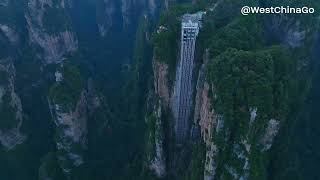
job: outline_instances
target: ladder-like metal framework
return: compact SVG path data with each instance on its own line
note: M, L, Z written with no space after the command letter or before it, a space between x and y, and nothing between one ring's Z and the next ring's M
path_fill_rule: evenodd
M192 81L194 65L194 59L196 39L198 35L201 24L202 13L197 13L195 14L186 14L182 17L181 30L181 40L180 61L179 61L176 73L176 80L175 93L174 106L175 128L175 135L177 144L182 144L186 139L189 126L189 119L191 111L192 103L192 92L193 88Z

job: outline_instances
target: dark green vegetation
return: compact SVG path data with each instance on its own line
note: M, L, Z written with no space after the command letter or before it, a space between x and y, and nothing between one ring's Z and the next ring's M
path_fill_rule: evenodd
M185 174L185 179L188 180L192 180L203 179L204 174L205 156L205 152L206 152L205 148L206 148L204 143L202 142L197 142L193 144L192 145L192 155L191 153L192 158L190 163L190 167L191 171Z
M318 41L317 36L319 24L314 15L291 15L280 21L278 29L269 30L271 26L276 26L270 21L277 16L267 16L253 15L245 17L240 16L238 10L242 5L246 4L266 6L271 5L292 5L297 6L308 5L317 9L320 3L314 1L266 1L260 2L228 1L221 4L214 12L210 12L206 15L203 28L198 41L198 54L203 54L205 48L209 48L211 59L207 68L207 80L214 88L211 93L211 98L216 112L224 117L224 128L221 133L215 132L213 140L220 150L217 160L218 166L216 174L216 178L229 179L235 178L225 169L226 165L233 167L241 174L245 174L243 159L239 160L233 153L245 138L251 146L251 152L247 154L250 164L249 179L315 179L319 178L313 167L317 163L309 158L318 156L317 149L317 143L310 145L318 136L315 119L316 114L312 107L316 107L317 97L315 93L317 87L314 73L319 71L318 63L316 59L319 55L315 46ZM169 65L170 78L174 77L174 72L178 52L170 49L178 46L179 38L179 15L188 12L193 12L192 8L188 7L181 11L186 6L179 6L172 9L161 18L160 23L163 27L162 32L155 36L155 53L158 60ZM265 135L268 122L272 118L280 122L280 131L270 151L265 152L261 143L261 138ZM289 21L298 22L298 30L306 29L310 30L301 44L291 47L284 38L288 32L295 28ZM251 108L257 108L257 116L255 122L249 124ZM310 151L306 152L305 146L301 142L303 137L308 137ZM191 171L198 175L198 167L192 166ZM307 154L306 160L298 154ZM302 164L310 163L306 169ZM198 63L201 64L201 58L197 58Z
M68 17L67 14L64 9L63 9L52 7L45 6L45 10L43 22L45 23L43 25L48 33L52 34L65 31L69 29L70 29L70 23L66 17ZM59 26L56 25L59 24Z
M59 166L58 161L56 158L55 154L51 152L52 153L48 153L41 161L42 161L42 164L39 169L39 178L50 177L54 178L55 179L65 179L62 171ZM49 170L51 171L48 171Z
M11 98L9 93L5 93L7 94L4 94L1 100L0 108L0 112L3 118L3 119L0 123L1 128L3 128L3 130L7 130L15 127L15 126L17 122L15 114L15 107L10 106Z
M144 34L151 29L152 20L145 21L140 11L134 10L132 23L127 27L123 27L121 14L117 11L112 28L107 37L100 37L97 26L96 1L74 1L72 8L63 10L57 6L45 7L43 23L45 34L54 35L67 29L76 34L79 41L77 52L65 56L65 62L62 67L58 65L43 65L43 59L39 57L43 50L35 44L29 42L28 31L25 27L27 23L24 14L27 9L27 2L10 1L8 8L0 5L0 24L7 24L15 29L21 38L19 44L11 45L4 33L0 32L0 64L8 56L12 57L16 70L17 75L15 79L16 91L21 98L24 114L22 132L27 135L27 141L8 152L1 145L0 156L0 179L9 180L26 180L40 179L49 175L53 179L62 180L66 179L66 175L62 171L57 155L61 155L56 146L55 135L58 130L53 121L48 107L48 98L54 99L57 103L65 105L72 110L78 101L82 89L88 91L90 86L90 96L98 96L102 102L98 109L92 109L91 103L88 108L90 113L88 119L88 143L84 155L85 164L75 170L69 178L78 180L99 179L139 179L142 175L144 144L144 99L148 87L145 81L150 78L152 53ZM0 106L0 129L11 126L13 114L7 106L8 94L3 97L5 104ZM63 75L63 81L55 83L54 74L58 69ZM7 84L7 74L1 71L0 78L0 85ZM116 6L120 6L120 1L115 1ZM54 4L61 1L53 1Z
M81 93L81 92L84 87L80 74L79 70L75 67L71 66L68 64L64 64L59 68L58 67L57 72L60 72L62 75L62 81L60 82L55 83L50 89L49 95L55 103L64 105L69 108L69 107L73 109L75 106L80 97Z
M304 106L302 102L306 99L310 89L312 76L305 74L314 70L309 67L299 68L303 57L308 59L310 63L314 63L312 53L314 44L317 40L315 34L318 27L314 20L313 16L296 17L296 21L302 19L303 23L300 28L310 28L314 30L309 36L300 48L289 48L284 44L278 41L272 41L268 38L274 35L269 34L267 25L268 17L262 16L236 17L231 20L230 23L222 27L211 25L212 29L215 33L209 38L208 45L211 51L212 61L208 68L208 74L209 82L213 83L214 87L213 91L217 95L213 102L217 112L223 115L225 122L225 131L231 134L218 133L213 137L221 151L218 158L218 167L216 177L227 178L232 178L225 168L226 163L241 172L243 163L232 155L234 146L246 137L251 145L251 152L249 155L250 168L249 179L286 179L292 177L290 173L280 168L279 171L267 171L278 163L283 162L279 155L281 151L273 151L270 153L261 152L261 148L260 138L263 137L268 120L275 118L280 121L281 130L274 148L278 149L277 145L283 148L291 142L289 134L281 133L293 128L295 123L301 121L297 119L299 113ZM249 125L250 114L248 113L253 106L258 109L257 118L253 124ZM314 176L302 173L298 176L301 179ZM296 151L292 149L285 152Z

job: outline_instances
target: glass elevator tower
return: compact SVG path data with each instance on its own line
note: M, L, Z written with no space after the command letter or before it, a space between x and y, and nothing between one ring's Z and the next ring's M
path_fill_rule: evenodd
M198 35L201 26L202 12L194 14L187 14L183 15L181 25L181 41L180 58L177 69L176 74L176 81L174 103L175 133L176 143L179 144L185 143L184 142L187 137L189 126L189 120L191 112L192 102L192 93L193 87L192 82L194 63L194 59L196 39Z

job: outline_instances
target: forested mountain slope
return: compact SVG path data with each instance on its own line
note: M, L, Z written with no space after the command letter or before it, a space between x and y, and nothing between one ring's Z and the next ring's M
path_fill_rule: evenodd
M242 16L239 10L245 5L265 7L274 6L306 6L319 8L319 3L314 1L199 1L197 3L177 5L165 12L160 19L159 29L155 37L153 65L154 73L154 85L151 93L153 97L151 101L153 111L147 116L150 126L150 146L155 148L150 150L150 166L160 176L166 176L171 179L318 179L319 175L315 171L318 147L317 143L311 143L317 138L319 130L316 120L319 114L315 110L317 102L317 73L319 69L318 52L319 38L319 14L297 15L275 15L271 14ZM182 147L176 147L173 130L174 124L173 109L174 89L176 85L175 74L180 55L180 28L181 16L185 13L193 13L199 11L206 11L203 21L203 26L196 43L197 48L195 61L197 65L194 71L194 105L192 109L194 115L189 120L194 123L189 128L190 134L189 141Z
M319 179L319 146L317 142L320 130L318 119L319 90L319 2L315 0L266 0L88 0L0 0L0 180L38 180L165 179L312 179ZM187 141L182 145L176 146L174 128L173 103L177 66L180 59L180 29L182 16L186 13L195 13L200 11L205 12L200 32L197 39L192 80L192 102ZM242 16L239 9L245 5L267 7L273 5L309 6L316 8L316 13L307 15L256 15Z

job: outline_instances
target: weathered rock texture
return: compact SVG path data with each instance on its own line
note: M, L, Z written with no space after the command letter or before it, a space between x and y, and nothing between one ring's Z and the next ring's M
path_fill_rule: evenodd
M21 102L20 97L16 94L15 89L15 68L12 63L12 61L9 57L9 59L0 59L0 67L1 79L4 78L0 83L0 108L9 107L3 113L7 114L2 121L6 121L7 123L6 127L0 127L0 141L3 146L8 150L12 149L19 144L23 143L27 137L21 133L20 130L23 120L23 111ZM7 99L6 101L3 99Z
M151 90L149 99L149 103L150 115L146 117L146 121L149 125L148 138L149 139L148 152L147 152L149 168L159 177L164 177L167 172L166 161L166 157L164 149L164 138L165 136L163 126L164 128L164 114L170 112L170 97L168 83L168 65L164 63L159 62L154 59L153 62L154 84L154 89Z
M5 34L8 39L10 43L14 44L18 42L19 38L18 34L14 31L16 30L14 30L7 25L3 24L0 24L0 30Z
M63 13L65 8L67 7L66 1L62 0L57 2L49 0L30 0L28 3L28 10L25 16L27 23L27 27L30 39L30 43L33 43L37 45L41 48L43 52L41 54L45 61L44 60L44 64L59 63L62 61L64 56L77 50L78 46L78 41L74 34L71 30L68 25L68 16L69 15L65 14L65 19L60 20L59 24L54 24L55 32L51 32L46 29L50 28L46 25L44 23L49 20L44 21L44 18L54 18L52 14L48 14L49 11L55 11L55 13Z
M154 135L149 137L150 138L154 138L152 141L155 143L151 146L154 146L154 152L151 153L155 155L153 157L149 157L150 161L150 162L149 166L151 170L153 170L158 177L164 177L166 174L166 157L164 153L164 135L162 118L162 110L161 106L160 101L160 99L158 103L154 108L154 118L150 119L155 121L154 123L155 131L151 133Z
M162 103L165 107L169 107L170 100L170 96L168 80L168 65L164 63L159 62L156 60L153 61L154 80L155 93L158 94L162 102Z
M195 103L194 118L194 126L200 126L201 135L204 142L206 146L206 154L204 170L204 179L209 180L213 179L215 174L216 164L215 158L217 155L218 151L217 147L214 142L213 138L213 134L217 125L217 120L218 122L219 115L214 112L213 104L211 104L212 100L209 96L210 86L206 80L205 75L206 71L205 71L207 63L209 59L209 54L208 49L204 57L204 62L200 68L197 82L196 91ZM213 87L211 87L212 92L213 91Z
M61 167L66 174L70 173L74 167L77 167L84 163L83 157L82 150L86 149L87 143L87 104L86 91L83 90L79 99L74 109L70 107L66 107L65 105L54 102L54 100L49 99L49 103L53 119L56 125L57 136L56 140L56 144L58 152L58 158Z

